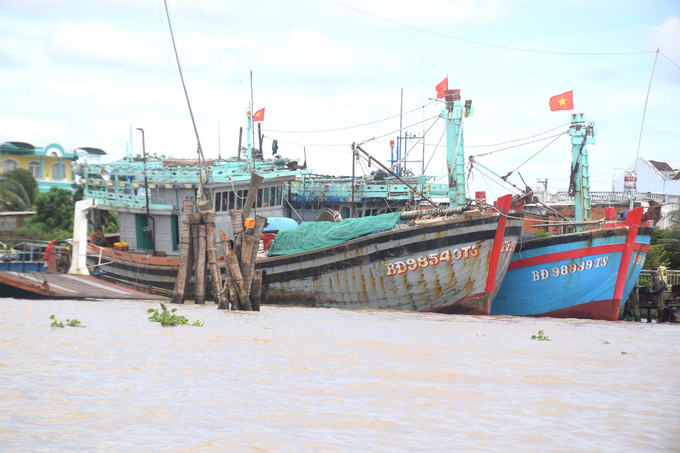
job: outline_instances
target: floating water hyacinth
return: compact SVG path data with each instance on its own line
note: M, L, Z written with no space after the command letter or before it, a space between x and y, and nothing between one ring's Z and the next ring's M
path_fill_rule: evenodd
M174 314L178 310L175 308L168 310L166 304L160 303L162 311L160 312L156 309L149 308L146 313L152 315L148 318L150 322L159 322L163 326L191 325L192 326L202 327L204 322L198 321L191 323L186 317Z
M543 330L539 330L538 334L536 335L532 335L531 339L533 340L544 341L552 341L547 337L549 336L545 335Z

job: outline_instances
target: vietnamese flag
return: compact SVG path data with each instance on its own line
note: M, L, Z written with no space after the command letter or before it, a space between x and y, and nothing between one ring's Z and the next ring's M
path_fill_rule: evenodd
M437 92L437 96L436 97L437 99L445 97L445 91L448 90L448 75L443 81L438 84L435 88Z
M551 97L549 101L549 106L551 111L564 110L573 110L573 90Z
M265 108L259 109L261 110L256 111L253 117L253 121L256 122L261 121L259 122L264 121L264 118Z

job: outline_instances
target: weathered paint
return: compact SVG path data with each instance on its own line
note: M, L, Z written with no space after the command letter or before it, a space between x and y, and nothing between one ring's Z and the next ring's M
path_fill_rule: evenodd
M503 283L491 307L491 315L572 317L607 320L616 320L622 306L640 274L649 245L653 228L639 226L639 216L633 215L627 226L609 229L596 230L537 239L517 245Z
M342 308L381 308L458 313L489 314L489 308L484 303L491 254L494 248L499 214L489 214L477 219L452 219L412 226L380 233L317 250L290 255L267 258L258 262L256 268L263 271L263 284L266 288L266 301L270 303ZM508 221L501 243L517 241L524 215L520 213ZM499 284L507 268L512 252L500 253L494 285ZM428 258L435 254L439 256L447 251L453 255L452 259L434 265L435 258ZM367 290L365 282L371 278L379 280L378 290ZM395 266L401 262L400 273L388 276L389 266ZM414 269L405 271L408 260ZM457 254L452 250L464 250Z

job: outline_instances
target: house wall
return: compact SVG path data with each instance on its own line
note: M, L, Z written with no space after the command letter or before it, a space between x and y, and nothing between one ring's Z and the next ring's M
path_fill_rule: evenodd
M648 192L655 193L663 193L675 195L680 195L680 180L664 180L664 176L647 162L640 157L637 166L637 193L643 194ZM615 191L623 191L624 174L622 174L614 180L613 185ZM635 169L635 163L628 168Z

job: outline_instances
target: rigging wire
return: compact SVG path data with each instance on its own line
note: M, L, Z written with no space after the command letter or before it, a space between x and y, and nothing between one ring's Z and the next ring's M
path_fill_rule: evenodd
M431 162L433 158L435 153L433 152L430 157L427 164L424 169L422 174L424 175ZM438 142L436 146L438 147L442 140L446 132L446 128L445 128L440 137Z
M482 147L486 147L497 146L515 142L524 140L540 136L553 131L570 125L570 123L564 123L564 124L549 130L530 136L518 139L511 140L494 144L474 145L467 145L466 148Z
M515 148L542 141L550 139L550 138L559 137L568 133L568 130L559 134L554 135L535 140L531 141L496 150L485 153L477 154L470 157L481 157L490 155L498 152L507 150Z
M646 113L647 106L651 89L653 77L658 55L659 51L657 48L657 54L655 58L650 78L647 94L643 111L641 128L638 145L637 149L635 170L637 171L637 164L639 157L641 143L644 124Z
M679 70L680 68L680 66L671 60L665 55L663 53L659 52L659 54L660 54L665 58L672 64L678 68Z
M511 187L509 190L507 187L505 187L498 181L493 177L491 175L487 175L490 179L493 182L498 185L503 189L512 191L513 190L517 190L519 194L520 193L522 192L521 190L504 180L503 181L503 182ZM480 167L474 167L474 170L478 171L484 178L484 173Z
M332 2L358 12L387 22L425 33L458 41L484 46L508 50L536 53L548 54L567 55L598 56L632 55L637 54L643 54L652 53L656 51L619 52L587 53L579 52L568 52L550 51L512 47L493 44L465 39L430 31L402 23L373 14L348 5L335 0L331 0Z
M401 115L397 115L386 118L353 126L344 127L332 129L311 131L291 131L268 129L264 129L268 132L289 133L320 133L337 131L344 130L361 127L393 119L398 117ZM434 103L434 101L428 103L406 112L403 114L408 114L424 108Z
M516 168L506 175L505 178L509 177L509 176L520 168L530 160L532 159L541 152L557 140L558 140L560 136L567 134L565 132L564 134L560 134L555 137L551 142L546 145L541 149L534 154Z
M398 132L400 130L397 130L378 136L372 138L364 141L359 144L363 144L371 141L375 141L382 138L386 137ZM412 127L423 123L432 120L432 119L440 117L440 113L436 115L421 121L412 124L408 126L404 127L404 129Z

